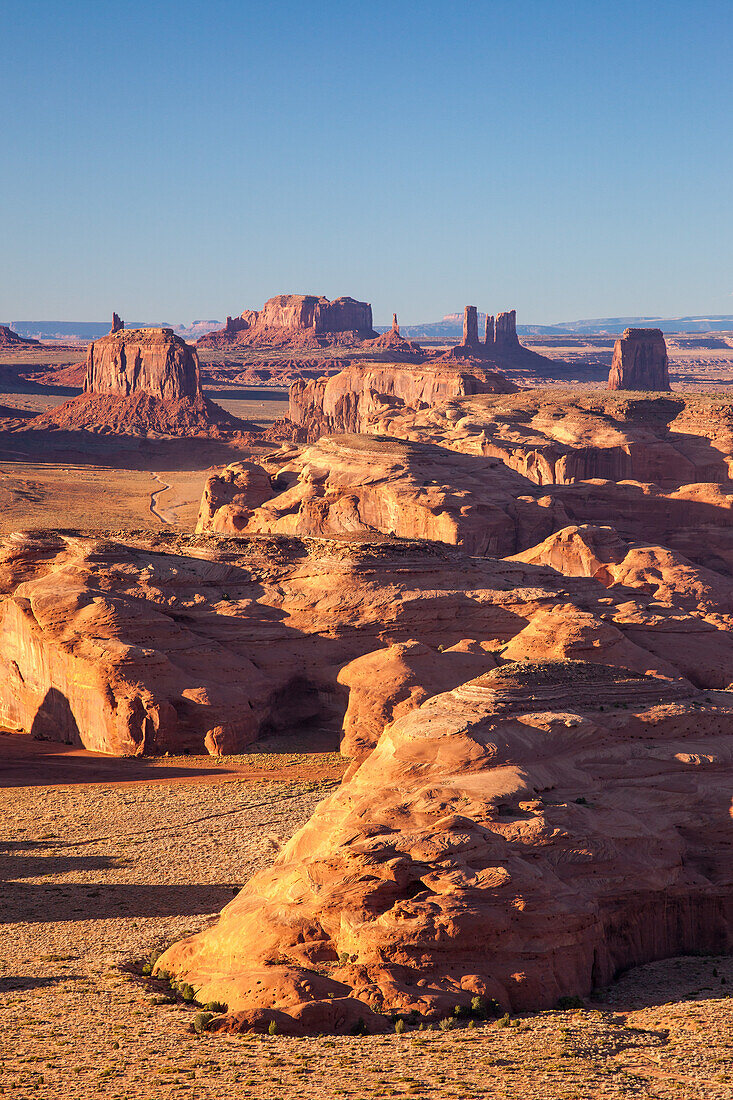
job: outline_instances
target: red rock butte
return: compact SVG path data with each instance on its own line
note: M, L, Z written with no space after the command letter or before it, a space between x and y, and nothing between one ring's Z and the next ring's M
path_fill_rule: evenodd
M324 297L312 295L291 295L283 294L269 299L260 310L245 310L238 318L227 317L225 328L206 335L198 342L203 346L219 346L235 342L246 345L280 346L292 344L315 347L354 343L375 338L377 334L373 329L371 304L348 297L343 297L330 301Z
M84 392L128 396L141 390L164 400L178 400L185 397L194 398L201 393L198 357L195 350L169 328L149 328L130 330L119 327L102 338L89 344L87 356Z
M242 424L204 396L201 390L199 362L196 351L170 329L163 327L126 330L120 318L114 313L112 330L109 334L89 345L86 362L83 394L36 418L29 424L32 430L51 428L70 430L109 431L116 433L190 435L242 428Z
M670 391L666 343L662 331L658 329L627 328L622 335L616 340L608 382L609 389L617 390Z

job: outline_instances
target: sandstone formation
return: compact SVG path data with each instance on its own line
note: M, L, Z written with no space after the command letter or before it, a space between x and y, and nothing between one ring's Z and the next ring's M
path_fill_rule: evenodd
M112 331L106 336L89 344L85 368L84 393L36 418L30 426L34 430L50 428L74 431L107 432L130 434L208 434L241 429L244 425L204 396L201 390L198 358L195 351L169 328L127 329L115 314Z
M124 329L124 323L117 314L113 312L111 332L113 334L120 331Z
M289 418L305 439L313 440L322 435L334 432L364 432L374 412L386 409L394 411L430 406L446 398L478 393L511 393L517 389L500 371L479 366L463 367L436 361L413 367L397 364L374 364L354 365L333 376L310 381L297 381L291 386Z
M733 945L733 831L730 818L730 791L733 780L733 693L697 691L682 683L579 662L506 665L428 700L386 728L374 750L342 788L325 800L269 868L258 873L223 911L216 926L171 947L156 965L195 986L201 1001L218 1000L229 1006L221 1027L266 1029L273 1020L282 1033L387 1029L392 1013L421 1021L453 1015L456 1004L468 1012L475 997L509 1012L554 1007L562 996L583 997L627 966L688 951L727 952Z
M225 328L202 337L199 342L200 346L223 347L233 343L263 347L282 346L323 347L335 344L350 344L374 338L371 305L346 296L333 300L311 295L279 295L268 300L261 310L245 310L239 318L228 317Z
M348 542L272 535L250 535L214 543L199 536L157 535L120 542L53 533L9 537L0 548L0 715L3 726L117 755L179 751L237 752L270 728L290 729L310 719L347 733L346 750L360 758L376 740L381 721L506 659L584 659L645 674L686 679L701 688L723 688L733 681L733 623L724 606L686 610L676 602L670 586L670 604L660 605L654 592L564 575L549 567L469 555L434 543L368 538L358 532ZM267 491L253 481L254 494Z
M169 328L152 328L127 330L114 326L109 335L90 343L87 353L84 391L102 394L115 394L126 397L133 393L145 392L164 401L195 397L201 393L197 353Z
M392 326L390 330L367 342L368 348L378 351L386 351L399 360L406 357L411 360L418 359L423 360L427 357L418 344L410 341L401 336L397 316L393 314Z
M670 391L666 343L662 331L658 329L647 329L627 328L615 343L611 368L608 381L609 390L618 390Z
M4 325L0 325L0 348L7 348L29 346L40 346L40 341L22 336L9 327Z
M516 311L501 312L495 316L486 314L484 341L479 340L477 307L467 305L464 310L462 343L453 347L447 358L486 359L505 366L511 363L518 365L523 362L541 364L545 362L544 358L520 345L516 330Z

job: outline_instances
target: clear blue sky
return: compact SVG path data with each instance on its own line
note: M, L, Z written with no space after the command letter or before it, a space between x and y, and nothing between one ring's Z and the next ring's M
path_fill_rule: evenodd
M219 0L3 0L0 10L0 225L0 319L104 319L115 309L127 318L183 320L224 317L283 292L347 294L372 301L377 322L397 311L404 322L430 321L469 302L493 310L516 307L523 323L626 314L733 313L733 5L730 0L614 0L495 0L455 2L223 2Z

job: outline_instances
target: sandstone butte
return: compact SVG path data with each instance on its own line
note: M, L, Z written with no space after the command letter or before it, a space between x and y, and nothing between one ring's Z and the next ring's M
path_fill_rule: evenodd
M663 332L659 329L649 329L627 328L615 342L612 363L609 375L608 385L610 390L670 391L667 350Z
M733 692L698 691L683 683L584 662L547 662L506 665L429 699L384 729L376 748L281 851L273 866L256 874L224 911L214 927L169 947L156 967L192 984L200 1001L219 1000L229 1009L217 1022L221 1028L266 1030L273 1022L282 1033L389 1029L392 1014L422 1021L452 1016L456 1005L468 1011L475 996L499 1013L555 1006L561 996L585 996L625 967L683 951L726 952L733 944L733 831L729 812L733 773Z
M29 346L40 346L40 341L22 336L9 327L4 325L0 325L0 348L5 348Z
M196 351L169 328L151 328L127 330L115 313L112 331L106 336L89 344L85 367L84 390L82 394L34 419L29 430L53 428L69 430L108 431L120 433L185 435L194 434L214 434L239 429L243 425L201 392L199 364Z
M292 346L306 348L316 348L334 345L348 345L375 338L377 334L373 330L371 304L343 296L330 302L327 298L311 295L291 295L283 294L269 299L260 310L245 310L238 318L227 317L225 328L205 335L198 342L201 347L226 347L232 344L269 347Z

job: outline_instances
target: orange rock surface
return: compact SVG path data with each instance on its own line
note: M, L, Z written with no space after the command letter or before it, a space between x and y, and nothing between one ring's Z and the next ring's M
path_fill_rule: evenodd
M283 849L272 867L257 874L225 909L214 927L172 946L156 965L195 986L200 1001L218 1000L229 1006L222 1026L265 1029L271 1021L285 1033L345 1031L362 1023L369 1030L384 1030L392 1013L432 1019L470 1008L474 996L513 1012L555 1005L561 996L584 996L629 965L694 949L711 953L729 951L733 941L733 831L730 818L730 791L733 780L733 693L698 692L684 684L578 662L507 665L424 702L386 728L372 754Z
M34 419L29 428L35 430L53 428L64 430L106 431L123 434L165 434L174 435L209 434L240 429L245 426L202 394L198 359L195 351L169 328L134 329L114 328L112 332L89 345L85 367L84 393Z

